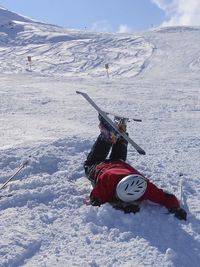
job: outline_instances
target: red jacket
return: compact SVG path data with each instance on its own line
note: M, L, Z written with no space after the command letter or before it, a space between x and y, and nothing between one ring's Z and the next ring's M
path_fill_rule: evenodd
M148 200L166 207L167 208L175 207L179 208L180 206L178 199L173 195L165 193L163 190L157 187L145 177L130 165L122 161L117 161L113 162L105 162L99 165L96 169L95 173L95 177L94 177L97 182L96 186L93 189L90 196L92 198L99 200L102 204L108 202L116 202L116 187L119 181L126 176L132 174L138 174L144 177L147 181L147 187L146 191L142 197L137 200L139 201Z

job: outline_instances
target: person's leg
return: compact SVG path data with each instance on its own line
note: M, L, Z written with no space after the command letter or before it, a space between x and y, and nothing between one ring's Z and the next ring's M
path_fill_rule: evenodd
M121 160L126 161L127 155L127 148L128 142L125 140L121 138L112 146L112 148L110 156L110 160L114 161L117 160Z
M101 134L100 134L94 144L89 153L85 162L86 165L91 165L102 162L105 160L109 153L111 147L111 143L108 143Z
M111 147L111 143L108 143L104 138L102 134L100 134L94 144L89 153L85 162L84 161L84 166L85 172L89 180L93 182L93 176L97 165L105 160L109 153Z
M126 161L127 155L127 150L128 142L118 135L118 137L117 142L113 144L112 149L110 156L110 160L114 161L115 160L121 160ZM114 121L118 129L123 133L128 135L127 131L126 133L127 127L127 123L128 119L116 116L114 117Z

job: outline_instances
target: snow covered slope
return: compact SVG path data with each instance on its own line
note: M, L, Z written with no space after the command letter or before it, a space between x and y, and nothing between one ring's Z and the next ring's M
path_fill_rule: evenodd
M127 77L136 75L142 70L144 62L152 55L153 45L140 36L131 36L87 33L64 29L56 26L42 24L37 22L27 20L4 10L0 10L1 38L1 42L0 59L2 63L0 67L0 71L6 73L24 73L27 69L26 65L28 56L32 56L33 64L33 68L35 72L49 74L55 73L70 76L72 73L78 75L105 76L105 64L112 64L111 72L112 76L122 75ZM6 61L4 62L5 57Z
M188 79L195 78L199 76L200 70L200 46L199 48L200 40L200 27L167 27L154 30L146 34L149 42L154 44L154 52L153 59L150 65L147 70L151 78L166 78L166 74L170 78L179 77L179 75L182 80L186 75Z
M200 28L166 28L134 34L113 34L81 32L44 24L18 15L0 8L0 115L0 184L2 184L13 174L23 161L31 155L31 162L0 194L11 194L10 197L0 199L0 267L6 267L27 266L25 267L74 266L106 267L131 266L198 267L200 260L200 169L199 164L200 100L200 66L199 62L200 50ZM128 162L137 168L158 185L177 195L188 214L188 220L183 222L166 213L166 209L144 203L141 207L141 212L135 215L115 210L108 204L99 207L89 207L84 204L84 199L90 194L91 186L85 177L82 166L88 152L99 132L97 115L80 96L75 93L76 90L85 91L100 105L107 110L142 119L142 123L130 122L128 126L130 136L147 152L146 156L142 156L129 146ZM31 71L27 63L27 56L31 56L33 65ZM109 72L111 78L106 78L105 63L110 65ZM181 195L181 182L183 191Z

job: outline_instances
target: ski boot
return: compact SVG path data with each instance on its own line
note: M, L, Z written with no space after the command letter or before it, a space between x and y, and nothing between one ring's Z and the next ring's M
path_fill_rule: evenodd
M120 116L114 116L114 122L119 130L121 131L119 132L126 133L128 118L118 117Z
M113 128L99 113L99 122L100 120L99 126L101 133L105 140L109 142L110 143L115 144L120 137L121 139L121 137L118 132L114 129ZM127 119L115 116L114 118L114 122L119 130L124 133L126 133L127 123L128 120Z

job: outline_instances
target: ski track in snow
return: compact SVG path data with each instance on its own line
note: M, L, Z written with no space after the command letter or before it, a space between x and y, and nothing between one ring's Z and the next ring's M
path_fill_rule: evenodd
M0 48L0 130L1 134L0 143L0 181L2 185L31 154L30 164L8 184L1 194L11 194L11 196L0 199L1 234L0 249L0 266L5 267L27 266L25 267L74 266L106 267L131 266L198 267L200 260L200 214L199 147L200 117L199 86L200 79L199 56L199 28L191 27L164 28L134 35L106 34L73 31L32 21L0 8L1 35ZM83 164L88 152L99 132L97 115L84 99L75 93L76 90L85 91L104 109L126 116L143 119L142 123L130 122L128 126L130 136L147 152L146 156L141 156L129 146L128 161L158 185L177 195L188 213L188 221L182 222L168 214L165 208L143 202L140 212L134 215L115 210L108 204L98 207L85 206L84 202L91 190L91 185L84 175ZM32 71L28 71L25 61L28 55L33 55ZM106 78L104 63L110 63L110 79ZM181 196L181 183L184 189Z

